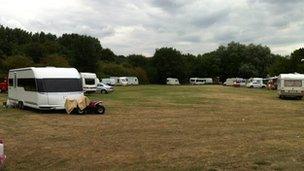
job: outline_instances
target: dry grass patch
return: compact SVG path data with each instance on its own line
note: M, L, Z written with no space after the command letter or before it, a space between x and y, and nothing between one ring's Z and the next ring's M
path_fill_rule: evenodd
M273 91L215 86L138 86L136 87L118 87L114 93L105 95L91 94L91 98L101 99L105 102L107 109L107 114L102 116L96 115L67 115L63 113L41 113L29 110L23 111L12 109L0 111L0 137L4 137L8 158L5 169L12 170L38 170L45 169L56 170L60 169L113 170L230 170L303 170L304 142L304 118L303 101L279 100ZM2 100L6 97L2 95Z

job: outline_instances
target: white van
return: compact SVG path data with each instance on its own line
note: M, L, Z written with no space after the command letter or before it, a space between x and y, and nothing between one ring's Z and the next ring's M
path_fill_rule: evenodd
M190 84L195 85L201 85L206 84L206 80L202 78L190 78L189 82L190 80Z
M47 110L54 109L65 109L64 105L67 98L76 99L83 96L83 92L80 74L75 68L67 68L45 67L30 67L28 68L13 69L9 70L9 80L8 97L8 101L9 105L17 106L22 109L24 106L33 108L38 109L43 109Z
M104 83L104 84L112 86L115 85L115 79L111 78L104 78L103 80L102 78L102 83Z
M138 85L139 83L138 78L136 77L126 77L128 84L129 85Z
M110 79L114 79L115 81L115 85L123 85L124 86L128 84L127 77L110 77Z
M248 84L247 82L246 87L251 88L266 88L266 86L263 82L263 78L251 78L248 80Z
M83 90L86 92L96 92L97 86L98 82L99 84L99 79L97 77L95 73L91 73L81 72L80 75L81 75Z
M167 85L179 85L180 84L178 79L176 78L167 78L167 82L166 80Z
M304 75L302 74L295 73L293 74L280 74L278 77L277 83L278 87L277 88L278 94L280 98L289 97L296 97L300 99L304 96L304 88L303 84L304 80Z

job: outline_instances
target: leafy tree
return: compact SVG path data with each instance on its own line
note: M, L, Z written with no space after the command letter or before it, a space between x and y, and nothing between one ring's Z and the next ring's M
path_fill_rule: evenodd
M184 80L185 73L184 69L183 58L181 52L176 50L177 49L170 48L164 47L166 48L157 49L153 57L153 63L155 67L157 72L158 78L157 82L160 83L165 83L167 77L173 77L177 78L181 80Z
M16 56L10 56L6 59L3 62L7 72L8 72L9 69L22 68L26 67L30 67L34 65L34 62L28 57L18 55Z
M42 64L46 66L62 67L70 67L70 66L66 58L62 56L55 55L51 55L49 56L48 56L44 58L41 60L41 64Z
M69 62L72 66L77 68L82 72L86 71L89 72L95 72L97 68L97 63L99 58L100 52L102 48L98 39L89 36L85 36L76 34L65 34L59 38L59 42L64 48L64 54L69 57Z
M299 48L301 49L298 49L293 52L292 53L290 57L290 64L291 72L295 72L304 73L304 62L300 61L303 59L304 59L304 48Z
M268 73L272 76L277 76L282 73L290 73L292 70L292 68L290 64L290 60L286 57L282 57L277 55L275 58L274 63L269 67L268 68Z

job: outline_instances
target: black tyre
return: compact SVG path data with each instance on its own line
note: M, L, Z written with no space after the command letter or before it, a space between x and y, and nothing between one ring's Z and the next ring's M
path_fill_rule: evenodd
M109 93L105 90L101 90L101 94L106 94Z
M304 97L301 96L298 96L297 99L300 100Z
M105 112L105 107L101 105L97 105L96 108L95 112L98 114L104 114Z
M250 88L255 88L252 86L250 86Z
M19 101L17 107L17 108L22 110L23 108L24 110L24 105L22 101Z
M85 114L85 109L81 110L80 108L77 108L77 114Z

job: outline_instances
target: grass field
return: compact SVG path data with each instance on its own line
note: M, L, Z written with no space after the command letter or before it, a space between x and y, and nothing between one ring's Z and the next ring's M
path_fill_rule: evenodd
M304 101L278 99L275 91L217 86L156 86L118 87L115 93L104 95L95 94L90 95L91 99L100 99L104 101L107 110L105 115L68 115L64 113L45 113L28 110L22 111L15 109L0 109L0 138L5 139L5 150L7 157L5 170L58 170L62 169L73 170L192 170L304 170ZM0 101L4 101L6 95L2 94Z

